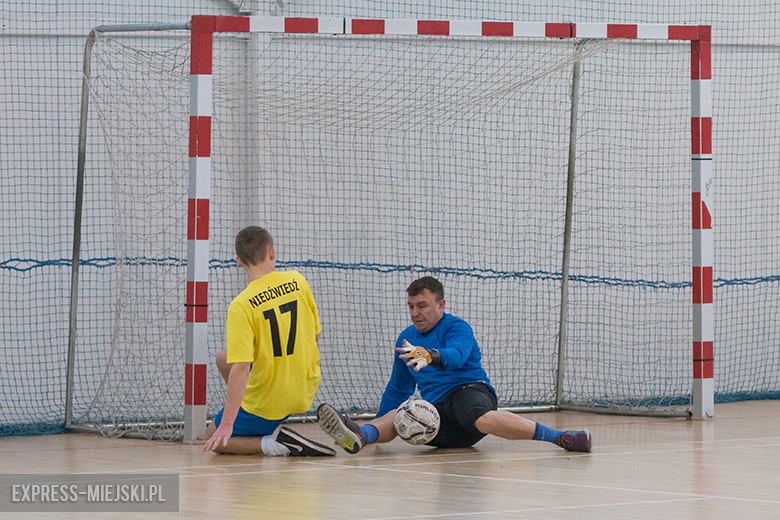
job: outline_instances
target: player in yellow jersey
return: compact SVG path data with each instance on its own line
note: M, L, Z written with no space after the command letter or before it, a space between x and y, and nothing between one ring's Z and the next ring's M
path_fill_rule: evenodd
M274 435L275 430L292 414L305 412L310 409L320 383L320 356L317 344L321 331L319 316L311 289L303 276L297 271L275 272L276 257L271 234L261 227L251 226L241 230L236 237L236 262L247 273L249 284L229 305L227 321L227 349L217 355L217 366L228 387L225 405L207 429L204 451L235 454L263 454L275 456L334 456L335 450L311 440L284 426Z

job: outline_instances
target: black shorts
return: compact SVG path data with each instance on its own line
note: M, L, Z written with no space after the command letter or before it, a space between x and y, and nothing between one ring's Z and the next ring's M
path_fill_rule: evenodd
M497 397L489 386L481 382L475 382L460 386L435 405L441 417L441 424L437 436L427 444L441 448L460 448L473 446L486 435L478 430L475 425L476 420L489 411L497 409Z

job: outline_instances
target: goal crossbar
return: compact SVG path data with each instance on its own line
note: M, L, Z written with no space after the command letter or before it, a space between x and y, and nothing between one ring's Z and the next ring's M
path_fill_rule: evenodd
M712 169L712 107L710 26L695 25L550 23L503 21L267 17L262 16L193 16L191 23L190 117L187 247L185 389L185 441L202 440L206 423L206 388L208 357L209 197L211 178L212 56L214 34L219 33L278 33L295 34L451 37L586 39L686 40L690 42L691 70L691 127L690 136L691 166L692 330L692 416L696 418L712 417L714 407L713 358L714 321L713 308Z

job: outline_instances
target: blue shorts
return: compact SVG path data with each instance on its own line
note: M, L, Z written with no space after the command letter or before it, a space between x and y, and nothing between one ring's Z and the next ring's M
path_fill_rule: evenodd
M285 421L288 417L278 420L268 420L250 413L240 407L235 421L234 421L232 437L239 436L263 436L272 434L276 431L277 427ZM215 427L219 427L224 410L223 407L216 416L214 420Z

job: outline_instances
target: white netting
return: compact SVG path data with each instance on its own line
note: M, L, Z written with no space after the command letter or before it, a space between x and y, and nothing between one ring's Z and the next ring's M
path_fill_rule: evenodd
M683 43L529 41L468 38L257 36L215 39L210 244L210 354L223 349L226 306L245 282L232 261L236 230L251 223L266 226L275 236L280 269L297 268L309 279L323 322L322 355L323 383L314 405L324 400L345 411L375 411L390 371L395 337L408 323L404 288L425 272L444 282L449 311L471 322L482 348L484 362L503 407L552 403L554 398L573 62L582 59L579 107L565 401L572 404L642 407L686 402L690 391L690 269L689 48ZM91 164L110 164L111 175L88 174L83 259L109 258L83 274L76 413L79 422L102 424L109 430L127 422L174 424L182 419L188 115L188 46L167 41L99 39L93 54L92 108L103 134L91 146ZM210 367L208 405L211 416L224 404L224 383ZM354 355L347 358L340 353L346 345Z

